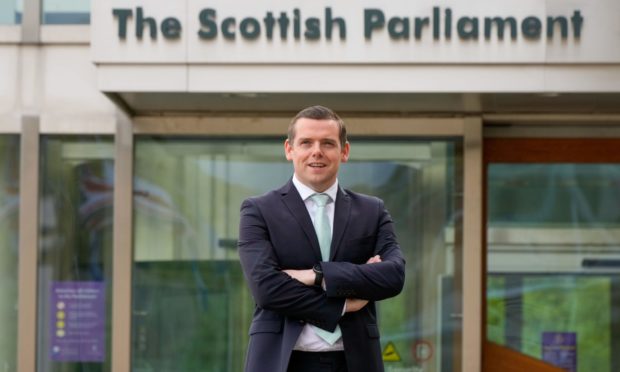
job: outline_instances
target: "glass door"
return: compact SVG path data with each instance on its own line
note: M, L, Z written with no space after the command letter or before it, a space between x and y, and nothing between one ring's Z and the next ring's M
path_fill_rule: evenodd
M283 184L292 176L292 166L285 160L281 139L237 138L166 137L141 135L136 137L134 167L134 239L132 335L132 371L199 371L230 372L242 370L252 312L255 306L243 278L236 248L239 222L239 207L245 197L262 194ZM395 222L395 227L407 263L405 288L399 296L379 303L378 310L383 356L387 371L459 372L460 353L461 321L452 315L461 312L460 258L462 225L462 146L460 140L381 140L353 139L351 160L342 166L339 181L343 187L383 198Z
M486 233L486 303L485 342L483 353L485 371L620 371L620 289L620 141L605 139L490 139L485 141Z

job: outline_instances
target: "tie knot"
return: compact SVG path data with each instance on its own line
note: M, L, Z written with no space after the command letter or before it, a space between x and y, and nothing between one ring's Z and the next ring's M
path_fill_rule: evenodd
M311 194L311 198L318 207L325 207L331 199L328 194L322 193L316 193L312 195Z

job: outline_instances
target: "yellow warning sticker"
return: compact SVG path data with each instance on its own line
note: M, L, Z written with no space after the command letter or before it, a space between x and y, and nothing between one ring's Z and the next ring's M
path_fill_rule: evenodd
M382 355L383 361L388 362L400 362L401 358L396 348L392 342L388 342L383 351Z

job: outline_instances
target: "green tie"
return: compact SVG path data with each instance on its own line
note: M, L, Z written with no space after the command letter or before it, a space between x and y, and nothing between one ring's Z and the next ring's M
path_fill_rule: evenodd
M328 202L330 202L330 197L326 194L314 194L310 197L314 202L316 206L316 210L314 218L314 226L317 236L323 261L329 261L330 248L331 242L331 231L329 219L325 208Z
M325 208L328 203L332 201L328 194L321 193L314 194L310 197L316 205L316 209L314 217L314 226L317 236L323 261L329 261L331 241L331 230L329 218ZM313 329L317 335L331 345L333 345L341 336L341 330L338 325L334 332L329 332L317 327L313 326Z

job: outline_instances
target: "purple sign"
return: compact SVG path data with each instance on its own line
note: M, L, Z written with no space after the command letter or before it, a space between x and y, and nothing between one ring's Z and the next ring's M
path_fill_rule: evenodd
M53 282L51 286L50 323L50 356L53 361L91 362L104 362L105 355L105 282L74 282Z
M542 337L542 360L553 365L571 372L577 372L577 334L574 332L543 332Z

